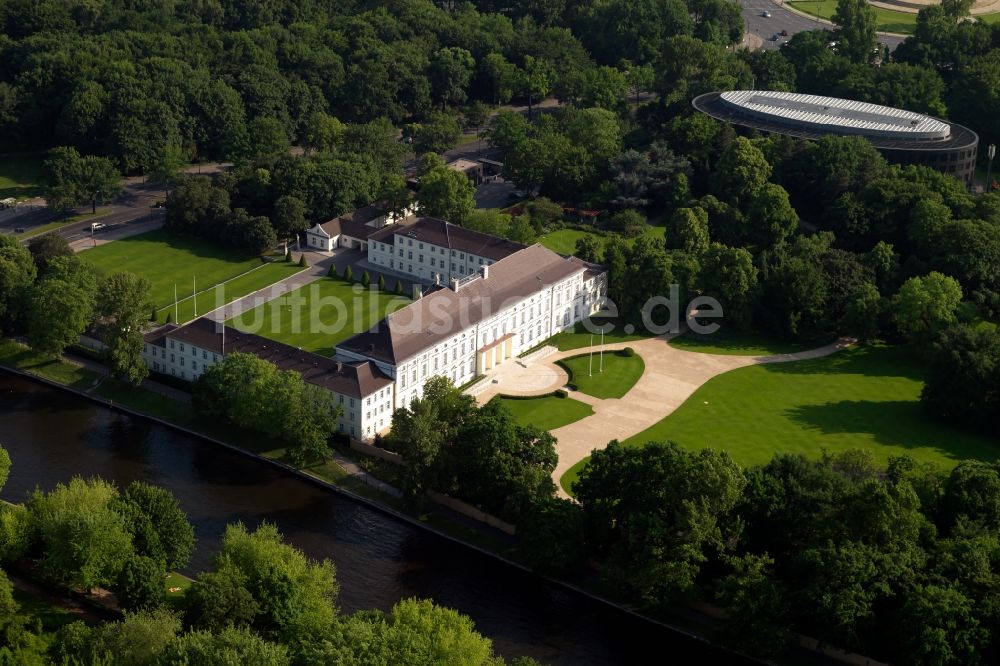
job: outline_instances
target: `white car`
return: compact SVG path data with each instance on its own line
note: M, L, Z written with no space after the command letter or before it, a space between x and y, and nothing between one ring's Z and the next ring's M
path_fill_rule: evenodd
M765 10L761 14L762 17L767 18L771 18L771 14L770 12Z
M100 230L105 228L107 224L99 222L95 222L91 224L91 228L92 232Z

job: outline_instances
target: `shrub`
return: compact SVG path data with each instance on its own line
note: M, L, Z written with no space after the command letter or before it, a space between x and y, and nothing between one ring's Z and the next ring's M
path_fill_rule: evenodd
M166 318L165 323L168 324L172 323L172 312L168 311L167 317Z
M338 277L338 275L337 268L335 264L331 264L328 274L329 277Z
M343 276L345 280L349 281L353 281L353 272L352 268L349 264L345 269Z
M611 228L619 232L627 238L637 237L643 233L647 225L645 217L637 211L630 209L626 209L614 214L609 220L609 224Z
M395 286L395 293L399 295L403 295L404 291L403 286L401 280L397 279Z
M635 350L631 347L625 347L624 349L619 351L618 354L623 357L630 358L635 356Z
M361 284L366 288L370 287L371 281L370 275L367 270L364 270L361 279Z
M554 392L555 397L560 398L566 398L568 397L568 393L569 392L564 389L559 389Z
M383 292L386 290L386 286L385 277L382 275L380 275L378 281L378 287L379 291Z
M157 318L157 309L155 305L153 305L151 311L150 317L150 321L155 322Z
M300 256L300 258L298 264L299 266L304 268L308 267L308 265L303 252Z

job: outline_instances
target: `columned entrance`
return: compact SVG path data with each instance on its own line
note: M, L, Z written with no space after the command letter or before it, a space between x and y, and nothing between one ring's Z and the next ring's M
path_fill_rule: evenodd
M477 351L477 375L483 375L513 356L513 343L514 333L508 333L508 334L489 344L483 347Z

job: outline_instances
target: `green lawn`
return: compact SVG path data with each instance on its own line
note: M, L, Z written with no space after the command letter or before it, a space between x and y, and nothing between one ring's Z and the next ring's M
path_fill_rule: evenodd
M199 286L198 298L190 297L182 299L175 305L167 305L159 310L157 320L163 324L169 315L173 322L186 322L215 309L257 291L306 269L293 262L281 262L261 264L249 272L216 286L222 289L218 294L215 287L202 291ZM197 311L194 309L197 302Z
M146 277L151 283L151 297L155 305L161 308L174 302L175 284L178 299L185 299L193 293L193 277L200 292L262 265L259 257L249 257L243 252L201 239L177 236L162 229L118 240L80 253L81 257L105 273L127 271Z
M179 611L183 610L185 594L194 581L190 578L175 572L169 572L164 582L164 586L166 590L166 599L168 604L172 610Z
M825 450L835 453L851 448L870 450L880 462L905 453L917 459L949 467L964 459L994 460L1000 453L1000 441L949 426L924 416L919 404L924 360L917 349L879 346L854 348L819 359L748 367L717 376L695 392L677 411L645 431L625 441L628 445L640 445L652 440L670 440L691 451L709 447L725 449L740 465L756 465L768 462L776 452L800 453L815 458ZM576 476L584 461L569 470L560 481L565 489Z
M368 330L386 315L387 310L397 310L409 303L409 299L401 296L365 289L358 283L351 283L339 278L324 278L262 305L235 318L228 323L238 329L258 334L312 352L329 355L335 345L356 334Z
M134 386L125 382L110 377L102 380L101 384L91 393L96 396L149 415L160 418L185 427L192 427L197 417L191 406L165 397L146 388Z
M757 333L730 333L722 329L711 335L699 335L689 332L670 340L669 344L674 347L686 351L725 355L738 355L761 356L800 352L822 346L816 342L807 344L770 339Z
M876 27L878 31L906 34L912 34L915 30L917 14L883 9L875 6L876 20ZM836 10L837 0L794 0L788 3L793 8L803 12L823 19L830 20Z
M41 357L26 346L8 339L0 339L0 364L11 366L41 377L78 389L85 389L92 385L98 378L97 374L81 366L61 360L53 360Z
M591 406L570 398L561 398L554 396L549 396L527 399L519 399L500 396L493 400L499 400L513 415L517 422L523 425L531 425L546 431L550 431L574 422L593 414Z
M16 236L19 240L27 240L46 233L60 228L69 224L85 220L95 220L104 216L110 212L110 208L99 208L94 212L88 212L73 216L56 220L40 226L32 228Z
M594 236L601 244L607 239L606 235L584 230L569 228L564 228L539 237L538 242L553 251L562 254L575 254L576 242L581 238L588 236ZM658 226L650 225L647 231L648 235L656 238L663 239L665 235L665 226Z
M18 199L26 199L40 195L41 189L38 182L41 172L42 164L46 156L44 152L37 153L25 153L0 155L0 199L12 197Z
M606 352L602 355L596 354L591 355L587 354L558 361L559 365L566 369L570 375L570 383L575 385L579 391L601 399L620 398L626 394L644 373L644 363L641 357L637 355L629 357L613 352Z
M567 351L595 345L600 345L602 336L598 333L592 334L581 322L576 324L572 332L568 331L557 334L542 344L554 345L561 351ZM606 346L644 339L651 336L643 332L626 332L627 326L616 321L607 319L595 318L591 321L595 327L603 327L610 322L613 328L605 332L602 340Z

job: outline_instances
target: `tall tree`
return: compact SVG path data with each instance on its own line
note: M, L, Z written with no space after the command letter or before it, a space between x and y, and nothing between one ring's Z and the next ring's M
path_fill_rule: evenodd
M468 87L475 69L475 61L471 53L465 49L456 47L446 47L437 51L431 58L428 74L432 88L434 98L442 107L462 105L466 100Z
M469 178L463 173L447 167L439 156L431 154L424 157L420 179L420 187L417 197L420 210L423 215L437 217L456 224L463 224L475 209L474 188Z
M37 274L37 270L31 254L17 239L9 235L0 235L0 323L9 328L10 323L20 314L23 301Z
M27 337L33 349L45 356L59 357L68 346L78 343L81 335L92 321L96 302L97 280L90 267L74 257L59 256L53 260L47 273L32 288L28 297L30 304L27 314Z
M39 563L42 571L56 580L88 589L98 585L111 585L132 553L131 541L122 518L110 505L118 493L112 485L98 479L86 481L75 476L67 485L59 484L49 494L37 490L29 497L28 508L42 545L43 556Z
M96 311L98 316L97 323L102 335L102 340L107 347L105 353L112 375L138 385L150 372L141 356L144 345L143 332L152 304L149 298L150 284L146 278L123 272L112 274L103 279L99 285Z
M901 332L909 338L925 340L956 320L956 312L962 298L962 290L958 280L934 271L925 276L909 278L901 287L899 291L893 299L894 318Z
M836 51L856 63L870 63L875 60L877 39L876 33L877 19L875 8L865 0L838 0L836 9L831 19L836 28L834 32L837 43Z

